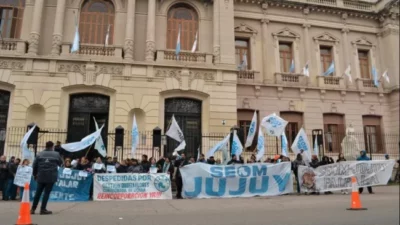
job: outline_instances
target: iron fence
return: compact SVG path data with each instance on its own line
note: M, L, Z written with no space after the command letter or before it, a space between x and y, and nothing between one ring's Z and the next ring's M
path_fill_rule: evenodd
M153 131L139 132L139 143L134 156L131 152L131 131L125 130L122 135L123 139L123 144L118 144L121 146L116 146L115 142L116 138L115 131L109 131L107 135L107 145L106 147L108 156L118 156L119 159L126 158L136 158L140 159L141 155L145 154L149 156L158 159L164 155L171 155L172 153L170 149L174 149L178 144L173 142L168 138L162 135L162 144L160 149L153 148ZM356 140L360 150L366 150L369 155L372 159L384 159L385 153L394 159L399 159L399 134L395 134L387 133L378 135L374 134L354 133L351 140ZM336 159L340 152L346 155L353 155L359 153L354 149L343 149L341 144L345 135L341 133L330 133L330 135L324 134L322 138L322 142L319 146L319 157L326 155ZM21 152L20 143L24 135L27 131L27 127L11 127L6 130L6 137L4 145L4 155L11 156L21 157ZM31 144L34 140L28 141L29 147L32 151L39 152L43 150L47 141L60 142L65 143L67 138L67 130L63 129L43 129L39 131L37 138L37 144ZM190 157L197 157L198 149L204 154L225 137L229 133L211 133L209 134L202 134L200 144L200 146L195 146L188 144L185 153ZM276 155L282 153L280 139L272 136L265 136L265 149L264 160L269 157L273 158ZM251 155L257 152L253 142L253 146L244 150L242 155L245 160L250 159ZM289 144L288 152L291 159L295 158L294 153L290 150L290 146L293 140L288 140ZM311 149L313 149L313 136L308 133L308 139ZM221 152L215 154L215 158L222 158ZM172 148L167 145L174 145ZM241 140L243 144L246 140Z

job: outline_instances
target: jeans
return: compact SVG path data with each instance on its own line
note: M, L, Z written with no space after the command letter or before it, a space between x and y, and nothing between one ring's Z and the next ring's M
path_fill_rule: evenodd
M179 198L183 197L182 196L181 194L182 192L182 188L183 184L182 177L178 177L177 175L176 179L177 193L176 197Z
M2 200L8 200L7 191L7 189L8 183L6 179L0 179L0 191L2 191Z
M8 179L7 182L6 196L12 200L15 200L16 198L17 191L17 187L18 186L14 185L14 179L12 178L13 179Z
M32 210L36 210L37 207L41 196L44 190L44 194L41 205L41 210L46 210L48 199L49 201L50 194L52 190L54 183L38 183L37 185L37 189L35 194L32 206Z

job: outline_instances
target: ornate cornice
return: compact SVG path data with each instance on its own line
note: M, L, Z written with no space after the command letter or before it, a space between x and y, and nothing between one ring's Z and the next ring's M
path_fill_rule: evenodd
M0 62L0 69L20 70L23 70L25 65L25 61L17 60L13 60L1 59Z

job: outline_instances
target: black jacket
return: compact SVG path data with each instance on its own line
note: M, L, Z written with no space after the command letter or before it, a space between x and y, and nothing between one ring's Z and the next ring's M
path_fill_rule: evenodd
M0 160L0 180L4 180L8 179L9 175L9 166L7 162L5 161L6 162L1 162Z
M62 165L62 160L58 152L57 152L50 150L45 149L45 150L39 153L34 161L33 166L33 177L35 177L37 182L40 183L54 183L57 181L58 177L58 167Z
M320 165L320 163L318 159L314 160L315 159L311 160L310 165L311 167L315 169L316 168Z
M9 163L9 179L14 179L18 168L18 165L14 163Z
M180 160L176 160L174 164L175 167L177 167L176 176L177 177L181 177L180 168L189 164L187 160L185 159L178 159Z
M146 173L148 173L151 165L149 161L143 161L142 160L141 165L143 169L143 172Z

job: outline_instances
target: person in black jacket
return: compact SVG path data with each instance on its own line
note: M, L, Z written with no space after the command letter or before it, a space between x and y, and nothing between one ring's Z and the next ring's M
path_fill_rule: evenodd
M7 180L9 176L9 169L8 164L6 160L6 155L5 157L4 155L0 157L0 191L2 191L2 200L3 200L7 201L8 199L6 192L7 188Z
M42 201L40 213L42 215L52 214L52 212L47 210L47 203L49 199L51 191L55 182L57 181L58 177L58 167L62 165L63 163L59 153L54 151L54 143L50 141L46 143L46 149L38 154L33 164L33 172L32 174L37 183L37 189L34 198L31 210L31 214L34 214L37 207L40 199L44 190L44 195Z
M180 158L175 161L175 167L177 167L176 176L176 177L177 195L175 196L179 199L182 199L182 194L181 196L182 191L183 181L182 182L182 177L180 172L180 168L184 167L184 166L189 164L188 161L187 161L184 153L182 153L180 157Z

